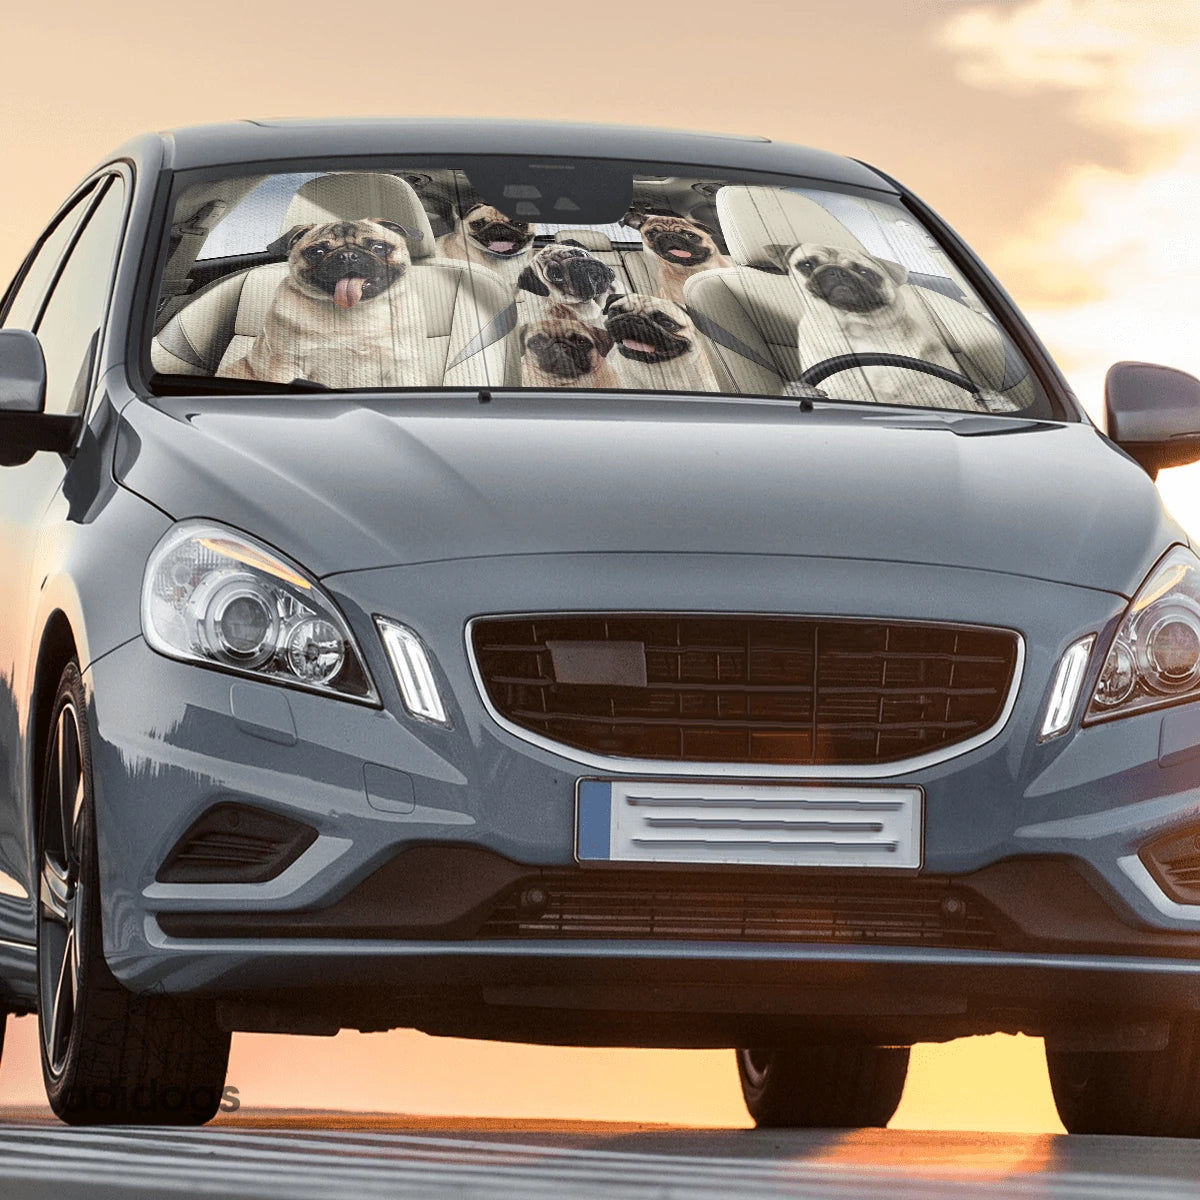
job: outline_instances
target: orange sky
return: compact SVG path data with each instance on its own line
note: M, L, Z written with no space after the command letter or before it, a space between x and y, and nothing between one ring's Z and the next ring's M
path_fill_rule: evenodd
M577 4L542 10L480 2L332 10L311 0L211 0L205 5L54 0L35 6L10 0L0 8L0 42L6 49L0 118L7 161L0 271L6 278L71 185L111 146L144 129L249 116L423 114L552 117L757 133L862 157L904 180L944 215L988 261L1048 342L1091 412L1099 414L1103 371L1118 358L1145 358L1200 372L1200 246L1192 227L1200 170L1200 4L1185 0L756 0L611 10ZM496 1114L740 1123L745 1119L729 1054L559 1050L474 1045L396 1033L334 1040L237 1037L230 1077L247 1102ZM918 1051L897 1123L921 1127L1057 1130L1038 1042L995 1037ZM32 1019L10 1022L0 1103L41 1097ZM1181 520L1200 532L1200 467L1165 473L1161 490Z

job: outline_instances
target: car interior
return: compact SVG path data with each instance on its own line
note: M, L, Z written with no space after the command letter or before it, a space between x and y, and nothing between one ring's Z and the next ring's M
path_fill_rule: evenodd
M524 261L550 245L573 245L613 270L613 295L666 295L657 258L639 234L634 213L671 214L706 227L716 248L715 265L676 274L699 354L708 366L701 387L664 374L661 389L769 397L814 394L867 403L896 403L973 412L1019 413L1034 404L1040 392L1018 350L937 243L906 209L894 203L813 186L794 187L634 174L630 212L617 223L535 223ZM206 182L187 188L176 203L158 297L151 360L158 382L177 377L218 378L249 353L290 270L282 239L298 226L366 219L392 221L409 231L407 287L418 304L426 387L507 388L522 386L522 327L536 315L538 299L479 253L462 259L444 251L478 195L462 170L408 168L395 171L336 171L288 177L255 175ZM900 343L894 328L872 344L874 323L829 307L781 259L789 247L829 247L894 268L909 315ZM935 345L942 371L966 377L953 385L905 365L848 363L815 390L801 379L814 364L865 351L925 359ZM579 317L600 326L601 311ZM511 220L523 221L519 199Z

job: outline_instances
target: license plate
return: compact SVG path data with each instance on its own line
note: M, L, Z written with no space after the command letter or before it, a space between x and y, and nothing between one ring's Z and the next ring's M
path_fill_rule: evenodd
M917 869L921 866L923 793L919 787L860 786L581 779L577 784L576 851L577 861L765 865L804 867Z

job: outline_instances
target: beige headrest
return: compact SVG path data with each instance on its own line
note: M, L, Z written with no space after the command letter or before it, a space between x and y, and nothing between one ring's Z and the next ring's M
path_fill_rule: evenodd
M827 210L807 196L775 187L726 185L715 194L718 219L732 258L741 266L770 258L767 247L772 244L792 245L808 242L864 252L861 242Z
M281 224L281 234L297 225L323 223L335 220L356 220L366 218L380 218L396 222L421 234L420 238L406 240L411 258L416 260L432 256L436 251L429 219L415 191L407 182L395 176L366 172L327 173L302 185L294 195Z
M555 242L576 242L584 248L592 252L607 252L612 250L612 243L609 237L602 232L596 230L584 228L569 228L557 231L554 236Z

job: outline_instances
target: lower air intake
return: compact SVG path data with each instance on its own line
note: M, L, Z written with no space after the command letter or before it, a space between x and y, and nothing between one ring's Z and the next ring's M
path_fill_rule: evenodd
M159 869L156 878L159 882L196 883L259 883L273 879L294 862L317 838L316 830L292 819L244 804L225 802L211 807L183 834Z

